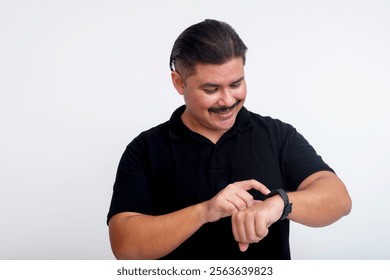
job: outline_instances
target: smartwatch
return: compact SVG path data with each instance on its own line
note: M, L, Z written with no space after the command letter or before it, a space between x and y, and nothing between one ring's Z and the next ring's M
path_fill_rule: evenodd
M271 190L271 191L267 196L266 194L265 199L267 199L276 195L280 195L283 200L284 204L284 207L283 212L279 220L282 220L286 218L291 213L292 209L292 203L289 202L289 199L287 194L284 190L279 188L280 189Z

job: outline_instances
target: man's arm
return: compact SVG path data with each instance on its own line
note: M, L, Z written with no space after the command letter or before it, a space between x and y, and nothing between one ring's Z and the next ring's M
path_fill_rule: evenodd
M154 216L131 212L124 212L113 216L109 222L109 232L112 250L116 259L156 259L166 255L176 248L202 226L206 221L204 215L204 205L198 204L166 215Z
M293 203L293 212L287 217L291 220L312 227L319 227L328 225L336 221L342 217L350 213L352 206L352 201L343 183L336 174L328 171L321 171L311 175L301 183L296 192L292 192L288 193L290 202Z
M351 199L343 183L334 173L327 171L321 171L313 174L304 180L299 186L296 192L288 192L289 200L293 204L292 211L288 217L291 220L308 226L315 227L326 226L336 221L350 212L352 205ZM258 242L268 234L268 228L279 219L282 214L284 205L281 197L276 195L262 202L258 203L249 208L233 214L232 219L233 233L242 251L246 250L250 243Z
M251 206L254 204L253 198L247 191L251 189L255 189L266 195L270 191L262 184L254 180L248 180L234 183L229 185L210 200L165 215L153 216L130 212L126 212L117 214L112 217L109 222L109 229L111 245L114 254L117 259L155 259L163 257L175 249L200 228L204 223L216 221L224 217L230 216L234 213Z

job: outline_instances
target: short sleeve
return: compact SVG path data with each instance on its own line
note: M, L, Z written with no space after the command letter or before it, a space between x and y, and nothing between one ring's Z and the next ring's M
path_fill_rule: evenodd
M146 150L146 145L142 142L142 134L134 139L126 148L120 160L113 188L113 193L109 211L107 218L107 222L114 215L123 212L137 212L149 214L152 210L153 200L148 173L148 163L145 150Z
M299 186L306 178L315 173L321 171L327 171L334 172L332 168L330 168L328 164L324 162L322 158L303 136L294 128L290 126L284 149L283 163L284 167L287 184L287 188L292 191L296 190Z

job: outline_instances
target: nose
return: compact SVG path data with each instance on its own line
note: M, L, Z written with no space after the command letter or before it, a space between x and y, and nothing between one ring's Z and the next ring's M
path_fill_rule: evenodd
M235 103L235 99L232 92L230 88L224 88L220 91L220 95L219 102L218 102L220 106L225 106L229 107L233 105Z

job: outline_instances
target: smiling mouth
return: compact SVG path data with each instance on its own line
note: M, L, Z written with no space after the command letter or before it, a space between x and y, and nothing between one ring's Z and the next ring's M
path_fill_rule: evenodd
M233 110L241 101L241 100L236 101L233 105L229 107L225 106L219 107L212 107L207 110L211 113L214 113L222 115L227 114Z

